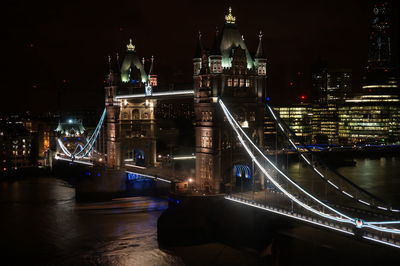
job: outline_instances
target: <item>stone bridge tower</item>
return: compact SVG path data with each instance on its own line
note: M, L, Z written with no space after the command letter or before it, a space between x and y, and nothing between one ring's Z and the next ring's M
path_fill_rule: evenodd
M150 74L151 80L145 70L145 62L144 57L141 61L136 53L136 49L131 39L121 64L117 55L117 61L113 65L110 58L110 70L107 77L106 96L107 122L107 166L115 168L119 168L125 165L148 166L154 166L156 159L156 126L155 122L154 109L156 105L156 100L152 98L152 88L157 85L157 76L153 72L154 57L151 58Z
M240 169L250 169L244 174L250 178L255 178L254 173L250 173L251 161L244 153L238 141L235 137L222 112L217 102L219 97L223 100L239 122L256 143L263 146L264 99L266 91L266 59L262 50L262 35L260 31L258 47L254 56L251 55L237 27L236 20L229 7L229 13L225 17L225 24L221 32L216 32L215 39L211 49L204 49L200 33L193 62L194 68L194 107L196 119L196 185L200 190L212 192L225 192L235 188L234 169L240 165ZM261 182L262 178L258 178L257 182Z

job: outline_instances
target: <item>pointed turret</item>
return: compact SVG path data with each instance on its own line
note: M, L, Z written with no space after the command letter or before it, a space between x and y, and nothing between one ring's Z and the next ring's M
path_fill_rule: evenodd
M216 31L214 40L212 48L210 52L210 55L221 55L220 49L219 45L220 47L220 36L218 28L216 28Z
M263 52L262 45L262 38L263 36L262 31L260 31L258 37L259 37L259 41L257 49L255 56L255 66L257 70L258 75L265 76L266 76L266 65L267 61L265 56Z
M144 69L144 65L143 64L139 58L136 52L136 48L133 44L131 38L127 47L127 49L126 54L121 67L121 78L123 82L131 82L132 84L136 84L145 83L148 81L148 77Z
M155 74L152 72L154 71L153 67L154 69L154 57L152 54L151 59L151 63L149 71L149 75Z
M108 59L108 72L106 78L108 85L116 85L119 83L120 79L120 68L118 60L118 55L117 57L115 61L114 63L112 59L112 58L109 54Z
M194 58L201 58L203 49L204 49L202 43L202 35L200 31L199 31L198 35L198 39L196 48L194 56Z
M255 56L255 58L265 58L264 54L263 53L262 44L262 40L263 36L262 31L260 31L258 37L259 37L259 41L257 49Z
M201 67L202 63L202 56L204 49L202 43L201 37L201 33L199 30L197 46L196 47L195 54L193 60L193 71L194 75L198 75L200 72Z
M157 86L157 76L154 72L154 56L151 56L151 63L149 71L149 81L150 85L154 87Z
M121 66L120 61L119 53L116 53L115 59L116 57L115 63L113 67L113 72L116 73L120 74L121 70Z
M232 9L233 8L229 7L229 12L225 17L226 24L235 24L236 20L236 16L235 18L232 14Z
M211 50L210 53L209 59L210 63L210 67L211 73L222 73L222 56L220 50L220 35L218 29L219 28L216 28L216 32L214 42Z
M250 54L242 37L238 29L236 22L236 17L233 16L231 7L229 7L229 13L225 17L225 22L224 26L220 35L219 48L222 55L222 65L225 69L225 67L231 67L231 62L232 58L230 56L232 50L240 45L242 49L246 50L246 54L247 68L249 69L253 68L254 64L253 58Z

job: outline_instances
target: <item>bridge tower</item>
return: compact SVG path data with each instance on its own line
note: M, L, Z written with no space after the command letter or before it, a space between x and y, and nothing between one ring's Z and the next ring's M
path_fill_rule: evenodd
M116 62L115 65L112 65L111 57L109 57L109 72L106 79L107 84L105 88L106 95L105 99L106 111L106 118L107 154L107 158L106 163L108 167L119 169L121 161L120 154L120 149L121 145L119 135L120 137L119 116L120 110L120 106L119 102L114 99L117 94L118 85L120 84L120 78L119 59L117 54Z
M259 145L263 147L263 126L264 112L263 101L266 91L266 59L262 50L262 34L259 35L259 44L254 58L250 53L237 27L236 20L229 7L229 13L225 17L225 25L220 33L217 29L212 49L204 49L200 33L193 61L194 69L194 107L196 119L196 185L200 190L218 192L231 191L235 185L234 176L235 166L241 165L240 169L248 169L246 176L252 171L252 162L244 156L239 143L235 140L230 128L217 105L218 97L221 97L234 114L240 123ZM262 178L258 178L257 183L261 182ZM255 178L252 172L251 177Z
M145 70L145 60L140 60L136 52L136 48L131 39L127 47L126 53L121 64L118 57L115 63L115 67L110 67L110 73L107 80L106 93L107 123L107 152L108 154L107 163L109 167L119 168L127 164L141 166L154 166L156 161L156 128L154 112L156 104L156 100L151 97L153 86L157 86L157 75L151 72L151 81ZM150 69L153 71L154 58L152 58ZM142 95L145 97L132 97L132 95Z

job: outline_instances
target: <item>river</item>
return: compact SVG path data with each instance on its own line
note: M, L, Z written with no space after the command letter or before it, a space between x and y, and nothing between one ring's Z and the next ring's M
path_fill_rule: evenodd
M383 157L379 158L355 158L356 165L336 168L338 172L365 190L390 203L395 207L400 207L400 157ZM290 175L300 182L305 182L308 175L303 173L306 171L310 171L303 167L299 167L299 162L290 164L288 171Z
M1 242L0 251L2 262L7 261L4 265L26 264L35 265L167 265L208 264L217 260L223 264L228 262L232 265L256 265L257 261L250 255L218 243L194 247L183 247L167 251L159 248L157 241L157 218L167 207L167 201L162 199L147 197L118 198L110 201L78 202L75 198L75 190L65 181L51 177L34 177L17 180L0 182L0 228ZM400 156L376 159L356 159L357 165L353 167L342 167L337 170L363 188L396 205L400 206ZM294 175L299 172L299 164L293 163L288 170Z

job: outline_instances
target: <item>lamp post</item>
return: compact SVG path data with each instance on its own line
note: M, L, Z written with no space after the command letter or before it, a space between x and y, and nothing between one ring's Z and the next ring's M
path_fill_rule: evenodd
M190 184L192 184L194 180L191 178L189 178L188 181L188 188L190 192L191 194L192 192L192 185Z

